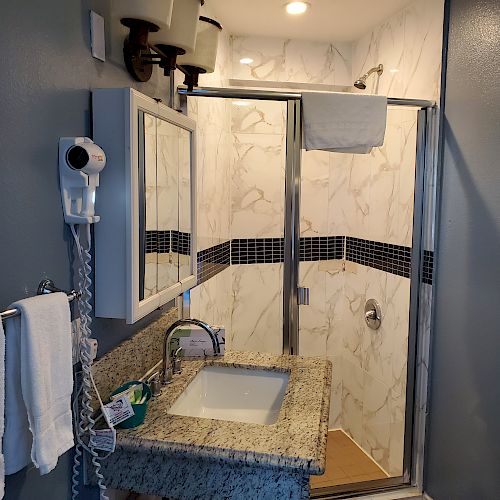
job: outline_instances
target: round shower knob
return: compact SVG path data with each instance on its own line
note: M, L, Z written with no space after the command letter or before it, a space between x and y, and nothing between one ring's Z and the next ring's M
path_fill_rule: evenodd
M365 320L369 328L376 330L381 326L382 317L381 310L379 303L374 299L369 299L365 304L364 312L365 314Z

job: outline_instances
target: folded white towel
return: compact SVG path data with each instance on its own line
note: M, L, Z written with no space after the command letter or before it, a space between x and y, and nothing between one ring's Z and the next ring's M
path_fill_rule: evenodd
M5 340L4 331L1 318L0 320L0 499L4 497L5 467L3 454L1 450L4 432L4 419L5 397Z
M387 98L383 96L362 94L336 93L304 92L302 96L304 135L304 146L306 150L323 150L332 152L355 153L368 154L372 148L383 145L386 126L387 104Z
M72 342L69 304L65 293L55 293L22 300L11 305L20 310L21 315L7 321L6 390L6 426L4 444L4 452L6 464L6 474L14 473L28 464L30 455L35 466L39 468L41 474L48 474L56 465L59 457L74 445L72 426L71 397L73 387L72 364Z

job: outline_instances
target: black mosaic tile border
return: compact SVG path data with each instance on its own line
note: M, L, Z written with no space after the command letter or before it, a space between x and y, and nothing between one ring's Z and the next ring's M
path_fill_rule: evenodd
M327 260L344 259L344 246L345 236L329 236L327 237L300 237L300 261L314 261Z
M189 255L191 252L191 234L189 233L181 232L173 230L151 230L146 232L145 244L146 246L146 253L169 253L170 251L184 255Z
M231 241L227 241L220 244L198 252L197 257L197 284L200 284L206 281L230 266L231 262Z
M344 236L330 236L326 237L301 237L300 242L300 262L343 259L404 277L410 278L411 268L411 248L403 246ZM258 239L234 239L198 252L197 256L198 284L206 281L233 264L283 263L284 257L284 238L260 238ZM146 231L146 245L147 251L167 252L171 250L186 255L190 254L190 234L176 231ZM433 269L433 251L424 251L421 282L432 285Z
M346 237L346 260L354 262L390 273L408 278L410 277L411 257L411 248L387 243L378 242L350 237Z
M284 238L261 238L259 239L233 239L231 242L231 264L280 263L284 261Z
M424 250L423 260L422 273L422 281L423 283L432 285L433 279L434 258L434 254L432 251Z

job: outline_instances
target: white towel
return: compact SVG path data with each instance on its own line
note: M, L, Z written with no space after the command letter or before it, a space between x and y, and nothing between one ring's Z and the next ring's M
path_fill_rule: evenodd
M16 472L28 464L30 460L39 468L41 474L46 474L55 468L59 457L74 445L72 426L71 397L73 387L72 364L72 342L69 304L65 293L54 293L21 300L11 306L20 310L21 316L7 320L6 385L6 398L4 452L7 475Z
M2 444L4 432L4 419L5 397L5 340L4 331L1 318L0 319L0 499L4 497L5 484L4 486L5 478L5 468L4 459L2 451Z
M306 150L323 150L332 152L355 153L367 154L371 152L372 147L377 147L383 145L386 126L387 104L387 98L383 96L362 94L307 92L302 94L302 98L304 133L304 146Z

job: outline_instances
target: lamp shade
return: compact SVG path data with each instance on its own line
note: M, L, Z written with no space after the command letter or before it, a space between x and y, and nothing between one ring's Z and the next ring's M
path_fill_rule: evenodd
M122 19L128 18L151 23L157 26L162 30L167 30L171 24L174 0L113 0L113 7L114 13Z
M203 0L174 0L171 23L169 29L163 29L156 33L152 34L150 39L152 44L157 45L168 46L177 48L179 53L189 52L194 50L196 39L196 33L199 15Z
M216 58L220 32L222 29L221 25L215 20L202 16L200 16L198 24L195 48L194 51L178 57L177 62L178 65L194 67L203 70L207 73L211 73L215 71Z

